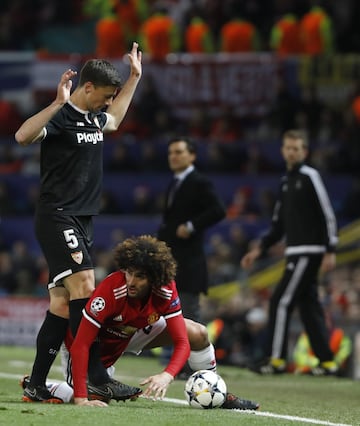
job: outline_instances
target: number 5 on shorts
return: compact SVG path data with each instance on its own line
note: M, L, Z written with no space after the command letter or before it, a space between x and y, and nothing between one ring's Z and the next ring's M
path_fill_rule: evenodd
M74 233L74 230L72 229L67 229L69 230L64 230L63 232L65 240L69 248L72 249L77 248L79 244L77 239Z

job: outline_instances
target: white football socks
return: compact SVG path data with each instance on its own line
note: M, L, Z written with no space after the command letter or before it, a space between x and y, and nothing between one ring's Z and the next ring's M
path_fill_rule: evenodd
M47 382L46 384L49 391L52 395L62 399L64 403L68 403L72 401L73 395L73 389L66 382L62 382L58 383Z
M199 351L191 351L188 361L190 368L195 371L203 369L215 371L216 373L216 364L215 351L214 347L211 343L208 347Z

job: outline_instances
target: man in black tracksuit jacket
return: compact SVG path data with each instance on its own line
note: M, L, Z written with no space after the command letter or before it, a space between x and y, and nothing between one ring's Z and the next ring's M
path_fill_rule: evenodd
M337 228L335 216L322 180L317 170L304 164L308 149L308 144L305 134L296 130L288 130L283 137L282 152L287 168L287 174L281 179L280 195L275 206L270 229L260 240L260 244L245 255L241 260L242 268L249 269L258 257L264 255L269 248L285 236L285 246L286 265L282 278L271 296L268 325L269 333L269 340L266 352L269 358L251 369L261 374L273 374L286 372L289 321L296 305L305 329L309 337L313 351L320 361L320 365L311 372L317 375L336 375L337 367L328 343L328 335L321 303L318 294L318 274L320 269L325 272L334 268L336 263L335 252L337 241Z

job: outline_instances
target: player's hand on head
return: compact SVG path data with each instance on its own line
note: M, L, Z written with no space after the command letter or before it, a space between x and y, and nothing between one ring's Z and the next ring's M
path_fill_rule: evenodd
M144 392L142 396L149 398L151 397L155 400L164 398L169 385L174 380L173 376L166 372L162 372L162 373L149 377L143 380L140 384L142 386L147 384L148 386Z
M142 73L142 63L141 65L142 57L142 52L138 50L138 43L134 42L133 43L132 48L128 56L130 62L131 70L131 74L137 76L135 77L140 77Z
M77 72L70 69L69 69L62 74L60 81L57 88L57 101L60 103L65 103L69 100L71 92L72 84L72 78L77 75Z

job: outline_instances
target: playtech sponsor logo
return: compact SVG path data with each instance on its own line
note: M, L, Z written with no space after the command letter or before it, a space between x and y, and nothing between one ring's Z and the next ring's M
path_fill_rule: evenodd
M76 135L78 144L87 143L97 144L98 142L102 142L103 140L103 134L102 132L88 133L85 132L81 133L77 133Z

